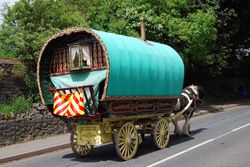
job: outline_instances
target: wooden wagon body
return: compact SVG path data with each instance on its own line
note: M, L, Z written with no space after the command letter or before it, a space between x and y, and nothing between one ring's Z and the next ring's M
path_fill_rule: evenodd
M74 28L62 31L51 38L43 47L39 57L37 72L38 85L42 102L48 105L50 109L54 101L52 92L56 90L61 94L71 94L77 91L82 90L86 110L85 114L80 116L67 118L73 122L75 128L72 134L71 140L73 150L77 155L84 156L88 155L91 151L94 145L110 142L114 140L117 152L120 157L125 160L130 159L135 155L139 141L138 133L142 134L149 133L153 134L157 148L162 148L166 147L169 137L168 117L173 111L175 101L181 93L183 84L184 72L184 66L182 60L175 50L166 45L150 41L146 41L136 38L99 31L80 28Z

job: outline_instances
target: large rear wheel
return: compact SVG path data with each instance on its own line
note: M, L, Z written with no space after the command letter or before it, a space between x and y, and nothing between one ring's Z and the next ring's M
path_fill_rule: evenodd
M124 160L128 160L133 158L137 151L139 143L139 139L138 135L137 130L133 124L132 122L128 122L121 126L115 134L115 145L116 151L119 157Z

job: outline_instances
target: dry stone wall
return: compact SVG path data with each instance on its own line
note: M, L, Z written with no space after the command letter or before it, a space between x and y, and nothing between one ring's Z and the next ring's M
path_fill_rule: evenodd
M0 115L0 147L8 145L26 141L33 140L37 138L39 138L47 136L51 136L59 134L61 134L69 132L70 126L70 125L63 120L59 118L56 118L51 112L47 110L46 106L36 103L38 104L33 104L32 111L33 109L33 111L15 115L14 114L12 118L4 118L6 117Z
M21 62L14 60L10 60L0 59L0 104L3 104L9 102L13 96L14 97L18 92L22 91L24 83L24 82L22 79L22 78L16 76L13 72L13 67L16 66L20 66L21 64Z

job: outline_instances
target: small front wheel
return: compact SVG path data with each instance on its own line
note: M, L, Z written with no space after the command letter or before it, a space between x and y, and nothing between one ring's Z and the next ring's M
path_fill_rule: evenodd
M116 151L119 157L124 160L129 160L133 158L137 151L139 143L139 139L138 135L137 130L132 122L127 122L119 128L117 132L115 134L115 145Z
M75 130L74 129L71 133L70 138L70 142L72 150L75 155L79 157L85 157L89 155L92 151L93 149L93 145L81 145L77 144L77 131Z

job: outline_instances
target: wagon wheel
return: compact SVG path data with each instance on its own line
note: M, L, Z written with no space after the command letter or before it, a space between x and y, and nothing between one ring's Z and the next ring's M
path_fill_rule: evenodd
M169 125L168 121L165 119L160 119L156 124L153 130L153 136L154 142L157 148L162 149L166 147L169 141L170 132Z
M77 144L77 132L78 131L74 130L71 132L70 139L71 148L74 154L79 157L85 157L89 155L92 151L93 149L93 145L81 145Z
M128 122L119 128L115 135L115 145L116 151L119 157L124 160L128 160L133 158L137 151L139 143L139 139L138 135L137 130L133 124L134 123Z

